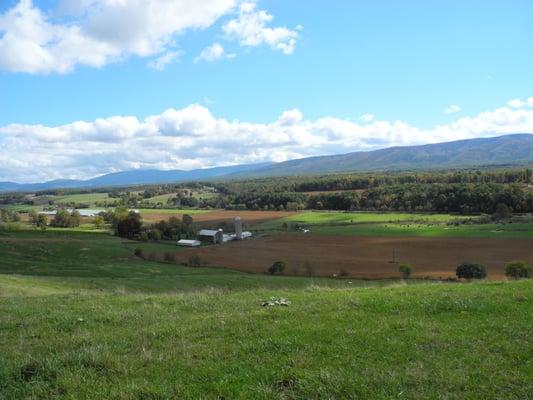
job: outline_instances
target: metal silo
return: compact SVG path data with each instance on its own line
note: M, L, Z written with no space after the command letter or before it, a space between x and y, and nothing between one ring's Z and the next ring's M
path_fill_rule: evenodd
M235 220L235 233L237 241L242 239L242 222L240 217L236 217Z

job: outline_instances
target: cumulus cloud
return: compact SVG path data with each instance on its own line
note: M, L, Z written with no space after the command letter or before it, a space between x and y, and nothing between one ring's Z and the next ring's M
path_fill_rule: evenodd
M422 129L402 121L370 120L359 123L328 116L313 120L306 119L298 109L287 110L271 123L254 123L242 121L231 121L216 117L204 106L194 104L182 109L169 109L141 120L133 116L117 116L89 121L77 121L65 125L50 127L39 125L13 124L0 127L0 181L32 182L58 178L86 178L106 173L137 168L186 169L268 161L278 161L325 154L335 154L400 145L411 145L514 133L533 133L533 110L502 107L473 116L460 118L449 124L436 126L431 129Z
M240 5L238 17L226 23L223 27L224 33L229 37L238 40L241 45L245 46L256 47L265 44L271 48L282 52L287 55L291 54L295 51L296 42L298 38L298 30L302 29L301 25L293 29L284 27L279 27L271 28L266 25L273 20L273 16L264 10L256 10L256 4L253 2L247 2Z
M148 65L152 68L157 70L160 71L164 70L168 65L176 61L182 55L182 51L170 51L165 53L159 57L149 62Z
M238 10L238 17L228 22L224 28L228 35L237 39L245 46L255 46L264 43L287 54L293 53L298 34L286 28L270 28L265 25L273 19L266 11L255 11L253 3L244 3L238 8L239 0L204 0L200 1L174 0L62 0L57 8L46 12L29 0L20 0L0 16L0 69L13 72L36 73L69 73L78 65L100 68L109 63L122 60L130 56L153 57L149 65L157 69L163 68L178 57L179 53L175 49L176 38L192 30L206 29L212 26L222 17L232 15ZM222 48L219 44L211 49L210 55L206 53L203 58L216 57Z
M376 117L372 114L362 114L359 119L364 122L368 122L366 123L373 121L375 118Z
M462 108L458 105L453 104L449 106L444 110L445 115L446 114L451 114L459 112L461 109Z
M204 49L194 60L194 62L204 61L211 62L218 60L222 58L231 58L235 56L232 54L227 55L222 45L218 43L214 43L214 44Z
M513 99L508 102L508 106L514 108L519 108L523 107L526 103L520 99L516 98L517 99Z

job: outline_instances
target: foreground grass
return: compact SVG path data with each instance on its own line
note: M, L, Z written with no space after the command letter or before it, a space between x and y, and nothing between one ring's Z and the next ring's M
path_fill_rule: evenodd
M308 399L339 398L384 399L396 398L423 399L528 399L533 391L533 348L531 328L533 324L533 282L511 282L463 284L430 284L382 288L265 290L226 292L215 290L185 294L155 295L83 292L70 294L48 288L47 293L30 296L14 295L0 298L0 399L38 398L133 399L221 399ZM287 297L292 303L289 307L261 307L261 301L274 295Z

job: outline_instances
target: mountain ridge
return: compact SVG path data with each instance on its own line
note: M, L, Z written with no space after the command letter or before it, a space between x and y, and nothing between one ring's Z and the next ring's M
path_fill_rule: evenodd
M61 179L40 183L20 184L12 182L0 182L0 191L32 191L63 188L83 188L148 184L174 183L194 180L231 179L276 176L305 175L335 173L417 170L430 170L452 168L469 168L494 166L533 165L533 134L521 133L488 138L465 139L456 141L412 146L396 146L377 150L353 152L342 154L307 157L278 163L247 164L191 170L161 170L153 169L124 171L107 174L86 180L75 180Z

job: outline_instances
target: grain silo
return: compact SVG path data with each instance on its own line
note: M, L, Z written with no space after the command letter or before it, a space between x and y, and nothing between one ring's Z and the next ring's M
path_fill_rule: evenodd
M235 219L235 236L237 240L242 240L242 222L241 218L237 216Z

